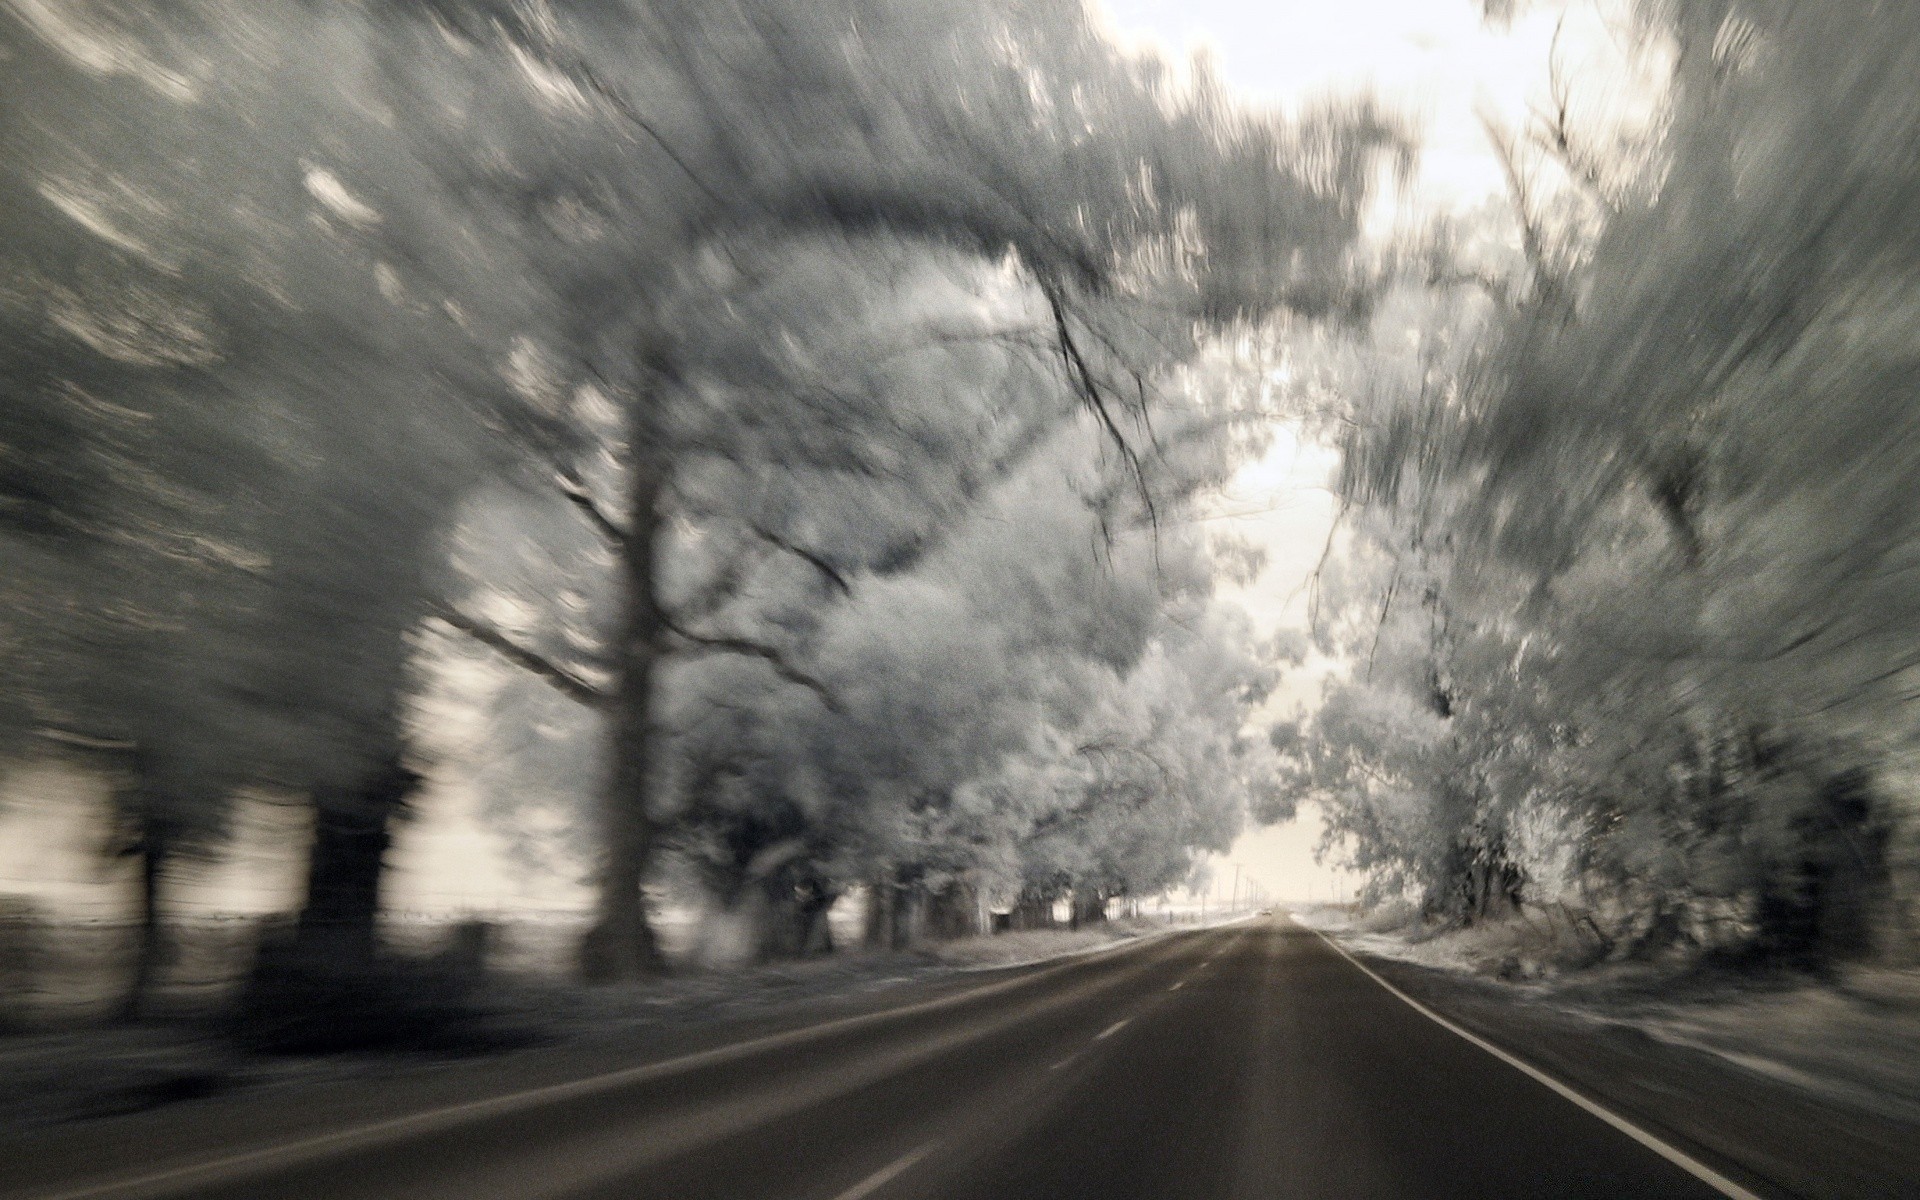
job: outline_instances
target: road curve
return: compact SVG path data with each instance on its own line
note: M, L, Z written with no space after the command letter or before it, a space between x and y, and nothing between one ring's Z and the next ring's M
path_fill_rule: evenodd
M65 1200L805 1200L979 1200L1344 1198L1705 1197L1748 1194L1651 1139L1434 1021L1298 925L1274 918L1148 940L1125 950L984 977L981 983L886 1009L407 1116L349 1125L333 1133L121 1170L97 1180L41 1162L27 1188L0 1186L0 1195Z

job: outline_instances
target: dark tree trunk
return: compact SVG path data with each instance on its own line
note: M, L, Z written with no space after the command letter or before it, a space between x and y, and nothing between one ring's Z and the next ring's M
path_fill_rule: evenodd
M919 934L921 889L908 873L896 870L880 876L869 884L864 942L870 948L900 951L911 947Z
M1054 899L1035 890L1029 889L1022 892L1014 908L1010 914L1009 927L1018 930L1043 929L1055 927Z
M837 897L832 891L814 882L795 883L791 876L781 872L765 885L764 921L759 940L758 952L763 959L798 959L830 954L833 946L827 915Z
M293 954L314 969L350 971L370 963L377 955L382 876L394 826L421 778L403 764L397 751L358 786L316 790L314 798L314 823L306 896L294 930Z
M937 939L956 939L975 935L981 932L976 889L966 882L957 881L936 892L928 893L926 900L926 929L928 936Z
M1071 900L1071 928L1078 930L1083 924L1103 923L1107 918L1106 909L1108 898L1100 889L1075 887Z
M867 884L865 902L865 916L863 926L863 945L869 949L889 948L892 944L893 898L893 887L890 876L884 874L876 877Z
M580 946L581 975L589 982L621 981L662 973L666 966L647 913L643 886L657 834L648 803L649 779L656 748L651 712L665 626L658 593L657 561L664 524L663 504L668 480L665 463L636 443L632 469L630 517L620 558L625 609L621 633L615 648L617 681L610 719L610 767L602 799L603 856L599 872L595 920Z
M804 957L830 956L835 949L829 917L830 911L839 896L831 891L823 891L803 900L799 907L800 954Z
M137 861L136 898L136 938L130 975L119 1015L123 1021L140 1021L149 1012L154 984L168 961L170 946L161 905L162 886L171 855L171 838L158 822L147 821L130 853Z
M413 984L391 977L392 964L380 956L378 930L385 859L394 827L421 781L403 762L397 748L358 785L317 788L312 798L313 828L304 901L292 930L269 930L260 942L254 966L236 1010L236 1033L261 1047L302 1052L356 1048L407 1037L420 1028L407 1022L431 1009Z
M166 758L143 746L135 747L126 765L130 772L129 788L115 797L126 838L118 853L135 860L133 900L136 926L128 979L117 1014L122 1021L137 1021L148 1015L153 987L166 966L172 950L161 902L166 878L183 837L177 815L187 807L177 803Z
M918 881L894 883L891 907L890 948L896 951L909 950L918 940L922 933L925 893Z

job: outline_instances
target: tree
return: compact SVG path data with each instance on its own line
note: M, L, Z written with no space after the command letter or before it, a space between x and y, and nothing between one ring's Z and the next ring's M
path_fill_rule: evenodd
M610 733L601 911L584 960L590 975L623 978L654 960L638 888L654 839L646 796L656 757L651 720L661 647L676 639L657 600L664 530L684 448L676 420L696 356L668 317L705 254L726 253L729 239L813 231L884 232L962 248L992 261L1011 253L1045 299L1081 399L1101 416L1124 456L1138 457L1120 427L1122 396L1105 386L1076 337L1075 298L1128 289L1157 269L1186 286L1162 327L1181 328L1182 312L1221 320L1283 304L1314 312L1342 311L1365 298L1346 262L1374 158L1394 137L1369 111L1316 113L1295 129L1241 115L1210 87L1175 98L1158 67L1128 60L1099 37L1076 6L1055 4L964 7L928 4L715 11L678 6L612 15L618 6L495 21L480 38L502 41L590 125L614 125L670 159L682 196L667 196L663 212L703 214L683 227L678 246L617 247L612 233L584 238L627 279L676 280L676 287L623 287L607 273L589 287L591 324L548 356L563 371L592 377L625 413L623 499L591 521L614 539L624 575L625 626L612 640ZM576 167L561 190L617 231L630 195L651 194L612 164L604 187Z
M21 728L65 711L98 736L135 742L146 778L126 790L154 897L183 812L210 838L233 788L258 783L305 794L317 818L301 944L313 962L360 961L371 952L383 847L411 789L407 731L413 638L433 612L583 700L609 695L600 916L584 956L591 975L625 977L653 959L639 888L652 848L663 653L745 653L796 684L816 683L779 641L681 620L666 608L683 501L724 480L727 456L802 465L817 478L879 474L823 422L808 441L756 420L776 409L764 355L727 363L688 318L731 289L725 261L826 235L960 255L1018 280L1070 387L1124 469L1103 480L1093 508L1110 522L1129 489L1156 516L1145 453L1155 372L1187 353L1194 319L1218 323L1279 306L1323 315L1357 310L1368 296L1347 259L1376 157L1399 142L1368 109L1318 111L1291 125L1238 113L1211 84L1176 94L1162 69L1113 50L1071 3L708 6L441 1L332 11L285 3L237 23L219 5L101 6L84 20L40 7L7 14L9 150L1 199L10 229L8 414L0 431L7 539L31 548L34 595L101 598L102 621L55 602L18 611ZM583 680L448 600L439 568L462 503L513 463L544 476L610 545L619 613L597 681ZM739 534L831 590L836 561L769 512ZM98 689L55 652L101 635L122 649L86 658ZM924 534L879 532L903 564L926 551ZM608 410L598 427L577 420L580 405ZM605 470L594 454L608 443L625 457ZM954 435L937 421L905 437Z
M429 157L430 128L381 120L386 32L357 14L325 14L287 5L246 29L194 4L159 11L103 6L88 24L36 9L5 16L10 112L4 188L9 240L6 449L8 536L32 547L34 603L14 611L33 721L132 744L136 778L123 791L143 872L148 928L168 856L218 835L227 794L246 782L311 794L318 820L312 893L330 895L332 802L391 772L401 750L408 635L420 618L436 528L482 459L471 430L506 408L507 386L490 360L499 330L523 322L541 293L499 262L512 251L483 239Z
M1887 785L1906 757L1897 697L1912 658L1901 584L1912 503L1902 460L1913 437L1898 388L1914 349L1888 317L1886 282L1906 269L1914 230L1903 206L1915 180L1886 155L1883 131L1912 116L1910 97L1880 96L1877 82L1908 70L1914 31L1908 16L1844 5L1815 27L1766 2L1649 7L1641 30L1646 60L1673 64L1656 149L1599 160L1610 182L1564 259L1554 293L1492 308L1472 353L1447 353L1378 387L1354 410L1342 485L1355 561L1341 626L1327 633L1357 664L1316 723L1326 741L1311 768L1359 857L1431 898L1530 894L1577 903L1619 952L1691 947L1804 963L1861 951L1901 921L1889 848L1911 816ZM1564 81L1538 140L1574 181L1597 160L1575 145ZM1600 129L1587 146L1625 144Z

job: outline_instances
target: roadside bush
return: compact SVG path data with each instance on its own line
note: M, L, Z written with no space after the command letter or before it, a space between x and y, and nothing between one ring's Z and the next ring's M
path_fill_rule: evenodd
M489 1002L484 976L458 955L421 959L383 953L359 962L330 961L296 950L290 937L278 934L263 940L257 961L234 1010L231 1033L242 1047L255 1052L282 1054L326 1054L373 1050L393 1051L478 1052L508 1048L534 1041L533 1033L510 1022Z

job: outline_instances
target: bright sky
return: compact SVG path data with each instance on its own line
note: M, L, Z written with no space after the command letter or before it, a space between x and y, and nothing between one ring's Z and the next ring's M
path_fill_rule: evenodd
M1413 219L1437 209L1469 209L1506 190L1501 167L1488 142L1479 114L1490 113L1514 129L1523 123L1529 101L1542 97L1560 5L1544 4L1504 29L1484 22L1477 0L1093 0L1119 42L1181 60L1194 53L1207 55L1220 79L1253 103L1289 109L1319 97L1365 90L1412 119L1422 139L1419 169L1406 194L1393 198L1388 219ZM1218 525L1265 548L1269 565L1260 579L1236 596L1263 632L1305 625L1306 581L1328 540L1334 509L1326 486L1337 457L1282 428L1268 454L1239 472L1221 503ZM1314 863L1312 850L1322 832L1317 813L1309 806L1290 824L1247 832L1213 867L1213 891L1225 896L1237 865L1279 899L1323 899L1352 890L1353 878ZM1311 666L1289 681L1275 703L1282 712L1311 704L1320 680ZM1575 40L1585 40L1592 21L1568 23Z
M1093 0L1123 44L1155 48L1178 61L1196 51L1208 55L1222 80L1251 101L1291 109L1304 100L1368 89L1395 109L1413 118L1422 132L1422 164L1415 188L1419 202L1465 208L1503 190L1500 167L1489 148L1477 113L1487 109L1515 126L1541 91L1560 5L1545 2L1503 29L1484 22L1476 0ZM1587 22L1574 22L1568 33L1583 29Z

